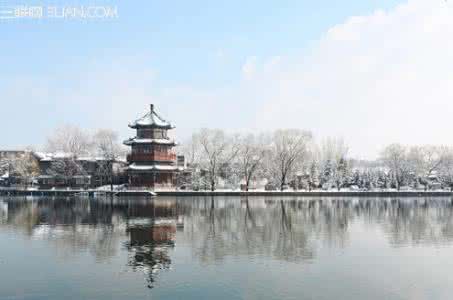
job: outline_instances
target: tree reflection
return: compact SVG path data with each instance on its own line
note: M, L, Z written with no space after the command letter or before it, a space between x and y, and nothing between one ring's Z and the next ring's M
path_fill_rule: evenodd
M39 199L29 200L3 197L0 201L0 231L6 227L24 235L45 240L57 249L57 254L68 260L86 250L98 261L108 261L122 251L128 251L128 260L124 263L133 270L145 272L148 286L153 288L160 270L169 269L172 263L171 254L177 242L188 246L194 258L206 264L223 260L229 257L245 258L262 257L294 262L309 262L315 258L322 245L334 248L348 247L354 228L378 230L393 247L452 244L453 240L453 209L452 200L448 198L296 198L292 199L273 197L196 197L190 198L160 197L152 201L140 199L122 200L58 199Z

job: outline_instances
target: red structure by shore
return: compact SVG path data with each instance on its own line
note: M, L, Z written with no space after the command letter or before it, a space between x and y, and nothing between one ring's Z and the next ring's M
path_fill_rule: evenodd
M124 144L131 147L131 153L126 157L129 164L128 169L129 182L130 186L135 187L162 188L170 188L175 185L176 177L178 170L176 163L176 155L173 151L173 147L176 146L176 142L168 137L168 130L175 128L170 123L157 114L152 103L149 112L139 119L128 125L131 128L136 129L136 136L125 141Z

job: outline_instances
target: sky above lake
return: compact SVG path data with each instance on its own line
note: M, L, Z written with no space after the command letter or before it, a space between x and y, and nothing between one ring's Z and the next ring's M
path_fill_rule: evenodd
M0 0L0 7L14 7L21 5L64 8L95 5L115 8L118 14L113 18L26 18L0 19L0 101L2 130L0 149L44 144L47 136L60 124L73 124L89 130L96 128L113 128L125 139L135 134L126 125L142 114L152 102L161 114L176 125L175 135L183 142L197 129L207 127L245 132L295 127L312 130L317 138L343 137L350 147L351 155L360 158L375 158L386 144L396 142L407 144L453 144L451 117L453 113L453 2L442 0L257 1L10 1Z

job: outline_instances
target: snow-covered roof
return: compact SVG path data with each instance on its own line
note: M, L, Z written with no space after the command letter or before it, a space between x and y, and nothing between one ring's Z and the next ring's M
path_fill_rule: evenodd
M70 153L62 152L49 153L43 152L33 152L40 161L52 161L60 159L71 158L74 156ZM91 156L87 155L85 156L80 156L75 159L78 161L102 161L106 160L104 157L100 156ZM124 158L120 158L122 159L118 159L118 161L124 160Z
M151 171L155 170L160 171L172 171L181 170L181 168L177 166L167 165L138 165L134 163L127 167L131 170L142 171Z
M100 161L105 160L105 158L100 156L80 156L82 157L77 157L77 160L80 161Z
M58 175L39 175L38 178L41 179L50 179L58 177ZM89 175L76 175L72 176L72 178L90 178L93 176Z
M152 103L150 106L150 111L148 112L142 117L130 124L129 123L129 127L133 128L142 127L151 127L164 128L169 129L174 128L170 123L157 114L155 110L154 111L154 106Z
M39 159L41 161L52 161L56 159L60 159L69 158L72 156L70 153L60 152L51 153L39 152L35 152L35 154Z
M131 138L125 141L124 142L125 145L140 144L146 144L150 143L155 144L176 145L177 144L174 140L166 139L146 139L138 138L134 137L136 138Z
M48 153L42 152L34 152L34 155L40 160L41 160L47 157Z

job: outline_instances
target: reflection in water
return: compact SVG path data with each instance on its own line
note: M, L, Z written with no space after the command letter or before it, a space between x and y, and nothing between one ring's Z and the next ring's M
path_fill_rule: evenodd
M132 267L133 270L143 270L147 275L148 287L152 288L155 281L155 276L158 271L164 269L169 269L171 264L171 259L167 249L174 248L174 239L176 230L176 226L172 222L165 224L154 224L150 226L145 226L129 227L127 230L130 236L130 240L126 246L130 254L128 265Z
M370 227L375 227L385 235L389 244L395 247L450 244L453 240L452 201L448 198L419 198L415 199L401 198L355 198L347 199L325 198L301 198L290 200L268 197L237 198L233 197L206 197L184 198L167 197L149 201L137 199L128 200L48 199L29 200L13 198L0 198L0 230L13 230L31 238L45 240L54 245L58 254L65 259L87 251L98 261L108 260L124 249L128 251L128 261L123 263L133 270L145 273L148 286L153 288L160 270L169 269L172 263L171 254L179 242L189 246L195 258L206 264L222 260L226 257L257 256L292 262L309 262L316 258L317 251L321 245L337 248L347 247L350 239L351 224L358 223Z

